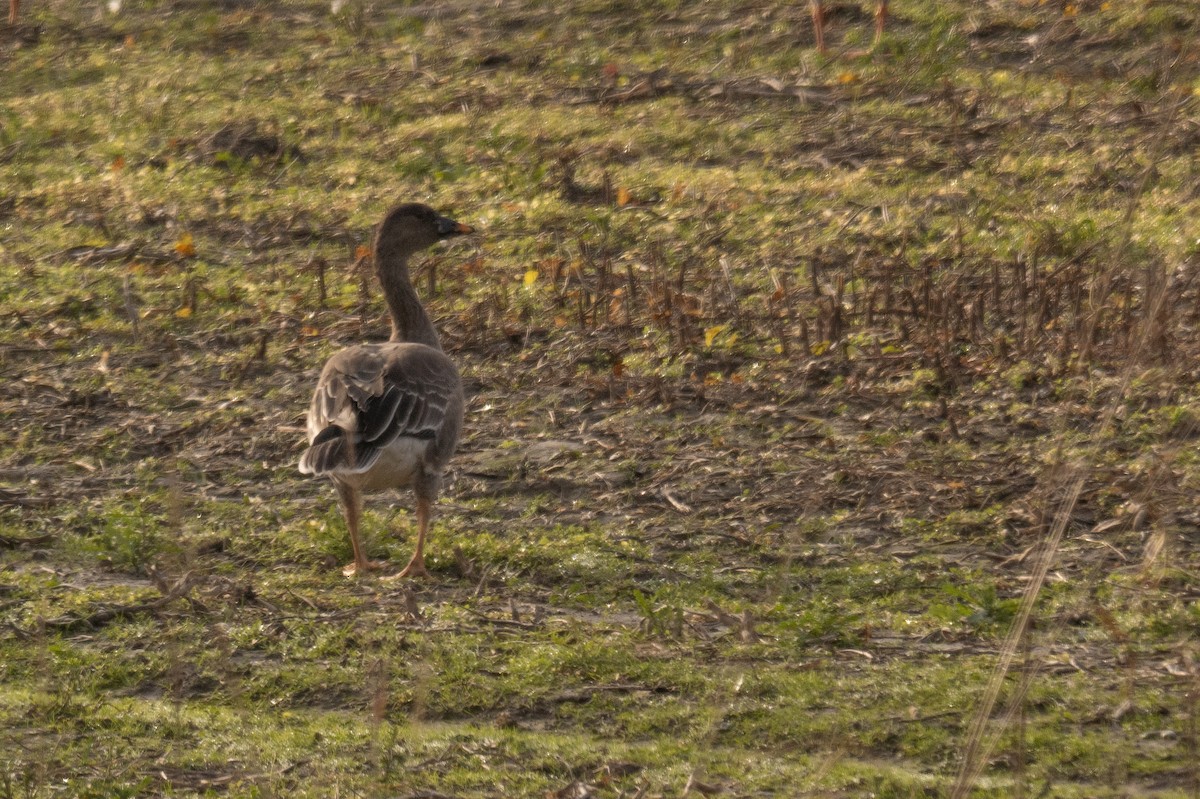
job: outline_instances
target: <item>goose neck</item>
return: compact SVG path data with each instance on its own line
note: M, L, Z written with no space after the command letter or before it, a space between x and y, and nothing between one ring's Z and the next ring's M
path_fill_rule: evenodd
M422 343L440 350L440 342L431 320L419 299L409 277L406 257L393 253L386 259L381 252L377 257L377 273L389 310L392 341Z

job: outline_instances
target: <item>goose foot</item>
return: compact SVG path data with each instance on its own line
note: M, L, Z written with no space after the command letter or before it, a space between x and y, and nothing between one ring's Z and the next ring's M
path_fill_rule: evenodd
M386 580L396 580L408 577L428 577L429 573L426 568L423 557L414 557L404 569L397 573L384 578Z
M382 561L375 561L365 560L361 562L352 562L344 566L342 570L343 575L347 577L353 577L381 570L386 567L386 563Z

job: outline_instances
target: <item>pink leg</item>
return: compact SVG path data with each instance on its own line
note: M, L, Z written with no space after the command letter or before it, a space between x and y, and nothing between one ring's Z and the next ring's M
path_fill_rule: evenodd
M343 567L343 574L348 577L358 575L364 575L371 570L380 568L381 564L370 561L365 557L365 550L361 542L359 531L362 507L362 495L356 488L340 483L335 483L339 496L351 541L354 558L353 562Z
M888 13L888 0L878 0L875 15L875 31L874 46L878 46L881 42Z
M827 50L824 37L824 14L822 0L810 0L810 9L813 22L815 39L817 48L820 53L826 54Z
M407 577L428 576L423 557L423 548L429 525L431 506L431 499L418 493L417 502L418 538L416 544L415 551L408 565L394 577L399 578Z

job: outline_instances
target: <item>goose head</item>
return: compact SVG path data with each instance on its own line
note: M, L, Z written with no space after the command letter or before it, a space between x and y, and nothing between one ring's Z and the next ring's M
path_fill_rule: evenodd
M416 203L406 203L397 206L390 211L380 225L376 236L375 247L377 255L397 255L403 257L429 247L442 240L473 232L471 227L439 214L427 205Z

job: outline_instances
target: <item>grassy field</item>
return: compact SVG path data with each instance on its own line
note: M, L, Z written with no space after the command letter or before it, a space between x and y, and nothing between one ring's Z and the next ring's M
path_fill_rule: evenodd
M831 57L817 54L804 2L347 2L131 1L115 16L91 3L27 0L18 28L0 30L0 797L424 797L1200 797L1200 446L1200 55L1194 2L1004 2L897 0L883 44L869 55L871 3L844 3L830 12ZM341 577L350 547L331 487L297 474L308 396L324 358L342 346L388 335L364 246L384 210L398 200L423 200L480 231L425 258L416 280L470 393L465 436L428 545L431 578L407 583ZM365 522L369 553L403 566L415 536L410 496L370 500Z

